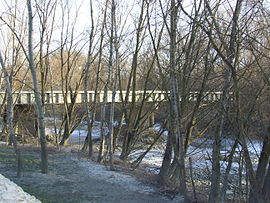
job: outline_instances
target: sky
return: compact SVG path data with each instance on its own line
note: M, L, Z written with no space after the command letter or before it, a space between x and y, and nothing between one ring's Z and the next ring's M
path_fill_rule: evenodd
M74 19L76 19L76 22L74 31L75 39L83 41L84 42L80 42L81 46L85 43L88 38L88 33L90 29L91 22L90 17L90 0L57 0L58 2L54 26L54 36L53 43L56 44L60 41L62 17L64 16L64 22L66 26L65 28L70 28L72 23L74 23ZM123 43L128 43L129 40L134 40L134 36L135 24L134 19L138 19L138 17L140 10L140 4L141 0L116 0L117 4L117 26L119 27L118 31L120 32L120 28L124 28L126 31L125 36L127 40ZM0 13L3 18L6 19L8 18L8 13L14 10L15 1L18 5L18 15L22 18L18 18L17 24L21 23L24 19L26 23L27 16L26 1L24 0L0 0ZM103 17L101 13L105 6L104 5L106 0L92 0L93 4L94 20L95 27L99 26ZM4 45L6 40L4 34L9 33L7 27L3 26L3 22L0 20L0 30L2 34L0 37L1 42L0 47ZM35 39L38 39L38 32L39 26L37 21L38 17L37 13L33 13L35 14L34 28L35 28L36 35ZM235 0L221 0L223 9L228 5L228 1L231 5L235 5ZM186 4L184 6L187 11L191 11L190 7L192 6L191 0L187 1L182 1ZM56 0L32 0L33 9L35 12L35 1L42 3L50 1L53 2ZM67 4L64 12L63 13L60 4L62 2L66 2ZM18 25L16 28L18 33L20 28ZM24 24L25 31L27 27L27 24ZM71 24L67 24L69 18ZM49 28L51 22L47 22ZM67 34L71 34L70 29ZM35 41L38 43L38 40ZM130 34L130 38L128 37Z
M75 27L74 31L75 39L79 37L81 38L88 39L88 35L90 28L91 23L90 14L90 0L58 0L58 5L56 10L54 26L54 41L60 41L61 28L62 18L64 16L65 29L68 28L70 29L72 24L76 21ZM129 1L120 1L122 4L118 4L117 19L119 28L125 26L125 30L134 30L134 22L133 17L138 15L139 7L136 2L140 2L137 0L133 0ZM0 0L0 14L4 19L8 19L10 13L14 13L15 3L17 2L18 7L17 12L18 18L17 22L18 24L24 21L27 22L27 17L26 0ZM98 0L93 0L93 7L94 23L96 28L99 26L103 17L101 13L105 6L105 0L102 1ZM39 28L38 21L38 16L36 12L35 13L36 8L34 0L32 0L32 5L34 13L34 29L37 34ZM7 33L7 27L0 20L0 28L2 33ZM60 5L61 2L66 2L64 13ZM40 2L47 2L50 0L35 0ZM51 23L52 22L47 22L49 28ZM3 36L0 36L1 41L3 42ZM18 33L19 32L19 27L16 27ZM27 24L24 25L26 30ZM52 3L56 0L51 0ZM34 38L37 39L38 35ZM71 32L69 29L69 35ZM42 4L39 5L42 6Z

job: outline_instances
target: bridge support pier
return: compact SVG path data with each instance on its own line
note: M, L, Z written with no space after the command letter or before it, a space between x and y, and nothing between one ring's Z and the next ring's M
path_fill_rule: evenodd
M155 124L155 114L153 111L148 117L148 126L151 127Z
M15 105L14 110L14 123L15 133L22 136L27 135L33 137L37 137L38 135L38 126L36 112L34 105L33 105L27 104L29 105Z

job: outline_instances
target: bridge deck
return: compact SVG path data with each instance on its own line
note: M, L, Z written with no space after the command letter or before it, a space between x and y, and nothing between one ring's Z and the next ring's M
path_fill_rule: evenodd
M45 91L45 104L63 104L66 97L68 103L71 103L71 91L66 94L61 91ZM15 104L34 104L34 92L30 91L22 91L20 92L14 92L14 98ZM166 101L169 95L169 92L163 91L145 91L145 102L155 102ZM221 92L203 92L203 101L207 102L220 100ZM79 91L76 99L76 103L83 103L85 100L86 95L85 95L84 91ZM144 93L144 91L135 91L136 98L136 102L142 101ZM198 96L199 92L190 92L188 100L192 101L196 101ZM94 102L94 91L87 91L87 98L88 102ZM97 102L102 102L104 95L104 91L99 91L97 97ZM121 95L120 91L116 91L115 100L117 103L121 102ZM108 91L107 98L107 102L112 102L113 91ZM4 92L0 92L0 104L3 104L6 96ZM132 92L130 92L128 97L128 101L131 102L132 100ZM126 91L122 91L123 99L127 95Z

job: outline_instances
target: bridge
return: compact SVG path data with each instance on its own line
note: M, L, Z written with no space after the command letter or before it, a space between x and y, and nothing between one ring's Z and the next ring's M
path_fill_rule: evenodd
M166 91L150 91L152 90L144 91L139 90L135 92L135 102L141 102L144 96L145 102L155 102L166 101L170 93ZM71 104L71 92L55 91L46 91L44 95L45 99L44 100L45 104L63 104L65 96L67 97L67 102ZM14 97L14 104L34 104L35 102L34 91L16 91L13 93ZM203 93L202 101L206 102L210 102L219 100L221 96L221 92L209 92L207 91ZM84 91L78 91L75 103L81 103L85 102L86 95ZM124 98L126 97L127 91L116 91L115 98L116 103L121 103L121 92ZM200 92L190 92L188 96L188 101L196 101ZM93 102L95 93L94 91L87 91L87 98L88 102ZM97 96L97 102L102 102L104 95L104 91L98 91ZM111 91L107 91L107 101L108 103L112 102L113 92ZM0 92L0 104L4 103L6 95L6 92ZM132 90L128 96L128 102L132 102Z
M15 110L14 111L14 117L16 121L16 133L21 135L26 134L37 135L36 126L36 114L35 109L32 104L35 104L35 97L33 91L15 91L13 93ZM166 102L170 93L165 91L135 91L135 101L138 102L142 101L144 99L145 102L151 103L162 102ZM51 91L46 91L44 94L44 101L45 105L52 104L59 105L64 104L65 100L69 103L71 103L71 94L75 94L75 92ZM203 92L202 99L204 103L213 102L219 100L221 96L221 92ZM75 102L79 104L85 102L86 95L84 91L78 91ZM127 95L127 91L116 91L115 98L115 103L121 103L121 93L124 99ZM190 92L188 96L188 100L192 102L197 101L198 96L200 92ZM95 91L87 91L87 99L89 103L94 102ZM6 101L6 92L0 92L0 104L4 105ZM99 103L103 101L104 91L98 91L97 94L97 102ZM112 101L113 92L108 90L107 95L107 103L111 103ZM154 123L155 117L153 112L149 118L149 123ZM128 102L132 102L132 90L128 96Z

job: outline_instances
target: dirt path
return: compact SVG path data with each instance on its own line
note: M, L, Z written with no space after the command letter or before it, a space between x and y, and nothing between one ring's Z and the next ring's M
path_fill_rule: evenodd
M54 203L86 203L93 202L101 203L105 202L110 203L138 203L145 202L150 203L177 202L181 202L181 197L177 197L172 200L155 191L154 187L147 186L139 182L131 176L127 175L122 172L108 171L105 166L99 165L84 159L78 159L76 154L54 154L49 156L50 164L50 174L46 175L42 174L37 171L25 172L23 177L19 179L14 177L7 170L4 174L18 184L28 193L35 196L43 202Z

